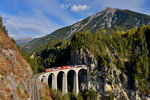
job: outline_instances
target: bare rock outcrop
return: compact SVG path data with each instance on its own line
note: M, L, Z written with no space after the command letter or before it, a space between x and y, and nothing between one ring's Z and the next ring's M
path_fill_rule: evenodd
M150 96L147 96L141 95L140 91L136 90L133 90L129 89L128 82L128 78L126 74L122 71L118 69L117 68L114 64L111 64L111 67L109 68L105 66L98 66L97 61L96 59L88 49L82 49L82 48L78 51L73 50L71 54L71 63L74 64L87 64L88 68L87 75L88 82L84 84L87 84L87 88L85 89L90 89L92 88L97 91L98 91L100 96L98 97L106 97L111 95L109 94L113 94L113 96L117 99L135 100L149 100L150 98ZM112 55L116 56L116 52L115 55L113 53ZM108 55L109 57L109 54Z

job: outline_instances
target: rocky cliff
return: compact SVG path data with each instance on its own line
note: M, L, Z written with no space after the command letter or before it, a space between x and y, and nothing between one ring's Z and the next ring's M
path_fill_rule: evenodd
M30 66L24 59L20 54L18 49L13 40L8 37L7 32L2 24L2 20L0 20L1 21L0 24L0 100L26 100L31 96L30 93L30 85L32 73L32 70Z
M109 61L109 68L105 66L99 66L96 59L88 49L83 49L82 47L79 51L73 50L72 49L71 56L71 63L74 64L86 64L88 65L88 69L87 74L88 82L83 84L87 84L89 86L85 89L90 89L92 88L99 92L99 99L105 98L111 95L113 95L113 97L117 99L134 100L148 100L150 99L150 95L146 95L140 91L138 89L138 84L137 86L138 81L135 81L135 89L131 89L128 84L129 79L127 74L119 69L117 67L113 62ZM119 58L118 54L114 52L113 53L111 52L112 46L111 48L107 48L106 52L106 56L107 54L108 58L110 58L118 56L118 58Z

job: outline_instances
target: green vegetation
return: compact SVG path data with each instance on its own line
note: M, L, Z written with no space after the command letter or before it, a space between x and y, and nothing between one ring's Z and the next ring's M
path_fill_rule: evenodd
M62 95L61 91L59 90L55 91L57 90L51 90L52 92L55 96L55 100L97 100L97 92L95 90L91 89L92 90L85 90L85 91L81 93L80 91L76 97L73 93L69 92L68 94Z
M0 75L4 75L4 72L0 70Z
M80 48L86 49L86 48L92 52L98 61L99 67L103 66L111 68L110 67L111 63L115 64L116 65L118 69L120 69L125 72L128 76L129 80L128 84L131 89L134 89L134 81L137 80L139 81L138 86L140 90L141 91L145 92L150 93L149 85L150 73L150 53L149 55L150 48L150 44L149 46L150 40L150 26L141 26L143 27L135 28L134 28L126 32L120 31L114 32L110 35L106 33L103 33L103 31L97 31L96 34L92 34L89 32L88 31L84 32L79 32L74 35L71 42L71 47L77 51L77 53ZM110 56L110 51L112 55L113 53L113 56Z
M54 100L54 99L53 97L52 99L53 95L49 90L49 86L45 86L41 88L40 91L41 100Z
M70 60L70 54L71 56L70 52L71 54L70 42L68 41L51 41L43 45L39 46L35 52L35 54L36 60L38 64L44 66L44 68L48 68L52 67L57 66L67 65L69 60Z
M4 79L5 78L1 77L1 81L4 81Z
M18 47L18 49L20 53L29 64L31 67L34 73L35 74L40 72L44 70L44 67L38 64L36 59L31 59L29 55L28 55Z
M17 88L18 91L21 95L23 92L23 91L21 86L20 84Z
M0 15L0 30L6 34L7 36L8 34L8 32L3 24L2 17Z

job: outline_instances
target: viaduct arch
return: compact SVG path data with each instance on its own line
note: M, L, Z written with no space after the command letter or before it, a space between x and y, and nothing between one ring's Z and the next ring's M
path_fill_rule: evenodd
M79 73L80 75L79 71L80 73L83 69L86 73L87 71L86 72L87 68L88 67L76 67L78 68L73 68L58 70L53 71L49 72L46 72L40 75L38 78L40 81L45 83L49 85L50 85L50 87L57 90L58 89L60 89L61 90L63 95L67 93L69 92L67 91L73 91L74 94L77 95L79 91L79 85L81 86L79 82L80 78L79 80ZM87 73L86 74L87 76Z

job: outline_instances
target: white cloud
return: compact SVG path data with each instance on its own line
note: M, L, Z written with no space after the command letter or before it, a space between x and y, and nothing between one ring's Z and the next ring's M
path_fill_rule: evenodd
M66 9L70 7L71 5L71 3L67 3L69 4L61 4L60 7L64 9Z
M35 10L33 14L34 15L29 16L21 15L20 16L14 15L2 14L3 18L9 18L9 19L4 21L6 22L4 23L8 31L10 37L14 38L15 39L29 37L35 38L37 36L45 36L45 35L50 33L61 27L62 26L60 26L55 23L51 21L40 12Z
M74 12L81 12L85 10L90 9L90 7L86 5L74 5L71 7L71 11Z
M77 20L76 18L69 13L67 12L68 11L60 8L64 6L65 7L66 7L70 4L68 3L61 6L60 5L60 1L58 0L43 0L45 1L41 0L26 0L26 1L30 6L30 7L39 9L43 12L50 16L51 17L55 18L55 20L60 21L58 22L66 25L70 25L76 22Z
M64 9L66 8L65 5L66 4L61 4L60 7Z

